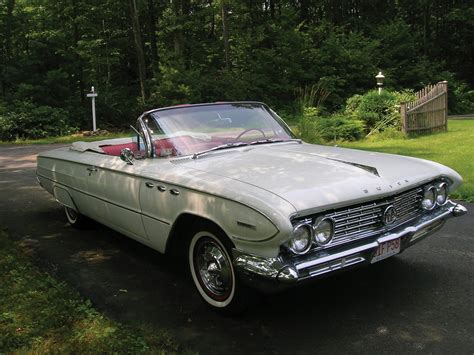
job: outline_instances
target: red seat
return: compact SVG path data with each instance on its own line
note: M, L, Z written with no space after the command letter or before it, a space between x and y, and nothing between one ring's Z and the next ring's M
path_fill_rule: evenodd
M209 141L204 141L188 136L181 136L179 137L159 139L154 141L155 151L156 156L177 156L178 154L190 154L199 151L209 149L222 143L221 139L217 140L213 139ZM121 152L125 147L131 149L134 153L138 153L137 144L133 142L128 143L111 145L101 145L100 147L106 155L119 156Z
M99 146L104 152L105 154L110 155L116 156L120 156L121 151L126 148L127 148L131 149L135 154L137 151L137 144L132 142L128 143L112 145L103 145Z

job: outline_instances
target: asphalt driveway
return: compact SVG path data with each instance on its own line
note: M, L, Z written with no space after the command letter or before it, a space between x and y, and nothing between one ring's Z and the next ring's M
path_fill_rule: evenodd
M41 151L51 149L52 145L0 146L0 225L6 226L11 236L24 242L34 253L42 266L77 289L94 303L95 307L118 321L140 323L167 330L184 346L198 351L203 354L224 353L437 353L474 354L474 204L465 204L470 211L465 217L448 221L444 229L400 255L370 267L342 274L305 287L267 298L241 317L222 317L210 311L201 301L184 273L176 270L176 265L158 253L105 227L82 231L74 230L67 225L62 209L49 194L40 188L35 179L36 154Z

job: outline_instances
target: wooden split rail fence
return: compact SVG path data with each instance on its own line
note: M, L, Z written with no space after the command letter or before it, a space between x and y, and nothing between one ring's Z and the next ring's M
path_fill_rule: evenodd
M448 90L448 84L446 80L433 85L429 85L416 93L416 100L406 103L402 103L400 109L402 121L402 128L403 132L408 133L416 132L417 133L429 133L437 131L447 131L447 120L448 104L447 100Z

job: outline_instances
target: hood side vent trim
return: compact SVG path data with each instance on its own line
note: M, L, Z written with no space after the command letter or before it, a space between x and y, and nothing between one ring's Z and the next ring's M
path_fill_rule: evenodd
M378 177L380 177L380 176L376 168L371 166L355 163L337 159L331 158L327 158L327 159L343 163L354 166L358 168L362 169Z

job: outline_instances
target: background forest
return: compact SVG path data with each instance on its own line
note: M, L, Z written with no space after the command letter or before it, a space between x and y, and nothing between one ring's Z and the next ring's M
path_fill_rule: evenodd
M407 88L417 90L426 84L444 80L449 81L451 113L474 113L474 6L470 0L140 0L0 0L0 115L13 117L18 120L50 123L49 134L65 134L71 127L90 128L90 102L85 96L93 84L98 92L97 108L100 128L127 126L144 109L172 104L232 100L257 100L266 102L287 116L298 115L298 99L305 87L315 85L325 98L323 109L330 111L342 109L348 97L375 88L375 74L381 69L386 76L386 86L395 90Z

